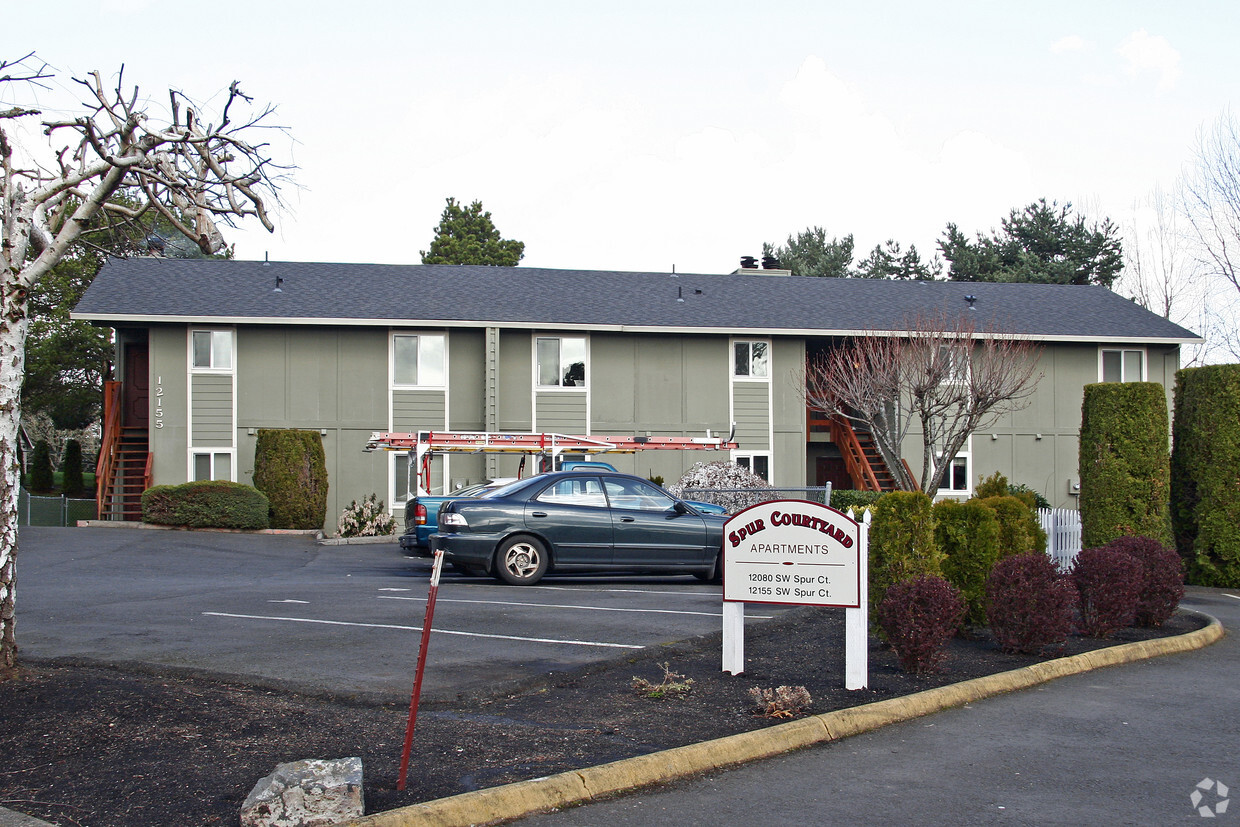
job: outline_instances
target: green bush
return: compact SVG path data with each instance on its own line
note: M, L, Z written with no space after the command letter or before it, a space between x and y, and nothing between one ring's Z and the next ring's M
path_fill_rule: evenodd
M941 577L921 576L891 585L879 607L879 624L896 653L904 670L920 674L935 671L944 659L944 646L955 634L965 613L965 603L959 591Z
M850 508L861 508L874 505L884 492L851 490L832 490L829 506L846 514Z
M1171 458L1171 490L1175 545L1186 562L1189 583L1208 586L1240 589L1240 365L1232 364L1179 370L1174 393L1174 447Z
M270 524L273 529L322 529L325 521L328 485L325 455L320 434L316 431L280 429L259 429L255 452L254 486L266 495L270 503Z
M971 625L985 625L985 584L992 568L999 557L999 538L1000 528L995 510L974 499L963 503L948 499L934 505L935 534L936 542L943 555L941 566L943 577L963 595L967 609L964 622Z
M1087 385L1084 392L1079 458L1080 496L1083 547L1099 547L1120 535L1150 536L1166 545L1172 542L1170 519L1170 465L1168 419L1165 390L1161 384L1132 382Z
M66 444L61 470L62 474L62 493L69 497L77 497L83 494L85 490L85 484L82 466L82 452L80 442L74 439L69 439Z
M1031 509L1050 508L1050 503L1042 494L1024 484L1015 485L1010 483L1007 477L996 471L994 474L981 480L974 494L975 498L983 499L998 496L1013 496L1021 500Z
M872 526L869 537L869 597L870 617L877 620L877 607L891 585L923 575L940 575L941 554L935 541L933 509L930 497L921 492L890 492L880 497L874 506Z
M1032 551L1045 552L1048 539L1046 533L1041 527L1036 514L1023 500L1013 496L1005 495L969 500L990 508L995 514L999 526L998 545L998 555L1000 559L1013 555L1026 553Z
M35 445L31 455L30 468L28 476L28 487L30 491L40 493L48 493L54 489L54 475L50 457L50 449L48 443L44 440L39 440Z
M175 485L154 486L142 494L143 521L150 524L181 526L197 528L263 529L268 527L269 502L261 492L251 486L227 481L198 481Z

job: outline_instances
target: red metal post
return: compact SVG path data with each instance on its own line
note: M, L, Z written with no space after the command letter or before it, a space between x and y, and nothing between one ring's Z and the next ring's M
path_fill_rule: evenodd
M415 679L411 696L410 708L396 789L402 792L405 788L414 730L416 721L422 681L443 560L443 550L434 551L432 571L418 657L416 666Z

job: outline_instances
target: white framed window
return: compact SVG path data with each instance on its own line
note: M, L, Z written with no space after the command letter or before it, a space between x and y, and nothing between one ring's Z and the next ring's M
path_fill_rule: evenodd
M393 333L392 338L392 385L402 387L443 387L446 383L446 338L444 334L434 333L421 333L417 334Z
M736 464L768 482L770 481L770 451L756 452L734 453L733 460Z
M233 331L214 329L194 329L190 334L191 366L194 371L231 371L234 364Z
M535 380L537 388L587 388L587 381L588 350L586 337L540 337L535 339Z
M946 376L945 383L962 384L968 382L971 369L970 348L965 344L956 344L952 345L939 345L939 358L946 363Z
M1144 349L1105 349L1100 349L1099 360L1099 378L1101 382L1133 382L1146 381L1146 353Z
M235 481L234 470L235 466L233 450L197 449L191 449L190 464L190 481L218 480Z
M770 368L770 342L759 340L750 341L742 340L733 340L733 377L737 379L758 380L769 380Z
M967 495L972 493L972 476L971 447L972 437L970 436L966 441L960 452L950 460L949 466L938 491L938 495Z

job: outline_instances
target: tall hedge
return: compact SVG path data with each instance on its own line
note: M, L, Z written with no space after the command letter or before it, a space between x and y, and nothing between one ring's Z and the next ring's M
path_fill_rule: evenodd
M27 486L32 491L38 493L47 493L52 491L54 487L54 474L50 454L50 448L46 440L39 440L35 444L31 457Z
M1171 458L1171 492L1175 545L1186 562L1189 583L1240 589L1240 365L1229 364L1179 370L1174 391L1174 447Z
M976 500L962 502L946 499L934 505L935 531L936 542L943 555L941 567L943 577L960 592L967 605L965 622L972 625L985 625L985 587L992 568L1000 556L999 536L1000 528L994 509Z
M1158 383L1103 383L1086 386L1083 399L1079 459L1080 492L1079 503L1082 525L1082 545L1086 548L1101 546L1121 535L1147 536L1169 546L1172 542L1170 515L1170 462L1168 416L1165 389Z
M62 493L69 497L79 497L85 492L85 484L82 463L82 450L80 442L74 439L69 439L66 443L61 469L62 473Z
M935 540L932 499L922 492L891 492L880 497L874 505L872 528L869 537L869 601L871 622L877 622L877 608L891 585L923 575L940 575L941 553Z
M324 451L320 434L316 431L280 429L259 429L255 452L254 486L269 499L271 513L270 526L276 529L322 529L325 523L328 482Z

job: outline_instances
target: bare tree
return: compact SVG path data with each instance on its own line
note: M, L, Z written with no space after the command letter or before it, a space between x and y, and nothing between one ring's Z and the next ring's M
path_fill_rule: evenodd
M897 485L904 490L937 491L970 434L993 423L1002 415L1024 408L1043 374L1037 370L1038 347L1030 341L1003 335L990 328L979 330L968 315L951 318L927 316L913 320L905 332L868 332L810 359L802 386L808 406L848 420L855 428L870 432ZM902 450L907 438L918 428L922 435L922 471L920 481L914 480L902 461Z
M1210 128L1199 132L1194 154L1194 166L1186 175L1183 198L1183 208L1191 229L1190 236L1196 242L1198 257L1206 273L1223 279L1240 292L1240 131L1230 111L1224 111Z
M274 110L269 107L249 113L252 102L234 81L229 87L221 109L208 120L197 105L177 91L170 91L168 111L161 118L150 101L140 97L137 87L125 94L122 69L113 88L106 88L98 71L75 81L85 96L80 116L40 122L47 140L44 155L32 140L23 142L18 120L30 123L41 111L17 103L0 109L0 124L13 123L14 129L0 128L0 215L2 255L0 337L0 670L16 663L14 620L19 472L16 454L28 314L27 296L33 285L67 254L90 227L120 227L156 213L209 254L225 247L217 222L232 225L238 218L255 217L272 232L266 202L278 201L279 187L289 168L273 164L266 143L252 141L265 128ZM0 63L0 94L49 86L53 73L31 53L16 61ZM247 110L246 116L238 119L235 110Z
M1190 254L1188 240L1181 227L1175 198L1157 186L1142 202L1134 205L1133 216L1127 227L1124 247L1125 267L1121 283L1143 307L1177 323L1183 321L1187 311L1184 305L1193 299L1200 267Z

